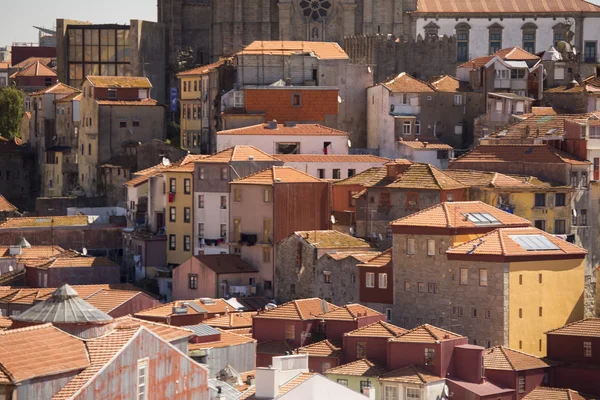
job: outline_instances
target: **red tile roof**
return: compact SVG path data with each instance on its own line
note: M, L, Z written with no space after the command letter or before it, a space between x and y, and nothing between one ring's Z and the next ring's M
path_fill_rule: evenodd
M133 300L138 296L147 296L140 291L111 289L102 289L85 298L86 301L98 309L108 314L124 304Z
M559 328L546 332L546 334L550 335L564 335L569 336L592 337L600 337L600 318L588 318L582 320L571 323Z
M269 154L251 145L237 145L220 151L195 162L206 163L225 163L247 161L276 161L278 160L277 156Z
M278 396L281 396L298 386L315 375L315 373L309 372L303 372L288 381L284 384L280 386L279 385ZM237 400L257 400L255 393L255 388L252 388L247 391L243 393L241 397Z
M214 327L217 327L225 329L248 328L252 328L252 317L257 314L254 312L245 312L239 313L235 312L231 312L231 313L205 320L201 323Z
M540 190L541 186L530 183L510 176L495 172L479 171L473 170L449 169L444 171L454 179L462 183L472 187L477 186L495 188L508 188L516 190Z
M498 346L484 350L484 369L497 370L522 371L523 370L537 369L550 367L550 365L540 358L529 354L502 346Z
M180 300L160 305L156 307L143 310L135 314L135 316L143 318L144 316L155 317L166 317L180 315L195 315L207 313L212 314L217 313L222 314L231 309L231 306L223 299L211 299L211 301L193 300ZM173 312L173 308L176 307L180 308L186 306L187 303L186 314Z
M54 61L56 61L56 58L46 57L30 57L16 64L12 65L12 67L10 68L22 69L33 64L38 61L47 66Z
M385 367L376 364L366 359L361 359L353 362L335 367L325 371L326 374L345 375L353 376L370 377L379 377L387 373Z
M524 227L522 228L499 228L476 239L466 242L448 250L447 255L488 256L501 256L505 258L516 257L534 257L543 256L547 257L566 256L571 256L575 258L583 257L587 254L586 250L557 237L533 227ZM532 250L528 250L521 246L515 238L522 237L535 239L542 236L557 249Z
M348 136L348 133L343 131L331 128L318 124L297 124L294 126L287 126L283 124L278 124L276 129L270 129L267 123L239 128L224 130L217 132L217 135L266 135L289 136L318 136L322 137L335 136Z
M489 214L499 222L491 223L484 226L501 227L527 227L531 225L531 222L525 219L509 213L479 201L473 201L469 202L445 202L391 222L391 226L416 227L453 228L453 229L468 228L474 228L485 225L478 225L465 216L469 214L478 213L484 213Z
M92 86L99 88L142 88L149 89L153 87L150 81L147 77L123 76L87 76L86 78Z
M14 384L34 378L59 374L83 369L89 366L88 356L83 342L75 337L65 333L50 324L44 324L30 327L0 332L0 372L0 383L10 383ZM32 346L36 348L32 352Z
M272 157L287 163L294 163L292 162L301 163L330 163L379 163L383 164L390 161L390 159L372 155L333 154L329 155L309 154L277 154Z
M421 385L442 380L445 379L434 375L418 366L411 365L388 373L381 376L379 380L385 382L392 382L412 384Z
M9 218L4 223L0 224L0 229L15 228L47 227L76 226L88 226L88 217L84 215L85 216L50 216L46 217L42 216L38 217L29 217Z
M1 316L0 319L0 331L2 331L8 329L12 326L13 320L8 317Z
M508 0L450 0L446 1L432 0L418 0L416 14L455 14L461 16L471 14L542 14L561 13L584 12L600 12L600 7L583 0L573 0L569 1L555 0L534 1L526 2L516 2Z
M37 267L45 269L62 268L80 268L103 267L118 267L118 264L115 263L107 258L103 257L85 257L81 256L79 257L60 257L50 261L45 264L41 265L34 265Z
M452 76L444 75L433 78L429 80L430 85L434 87L437 91L442 92L473 92L472 88L465 82L463 82Z
M499 142L510 143L516 141L527 139L534 139L563 137L565 133L565 122L569 120L581 119L586 121L593 114L589 113L587 114L577 114L573 115L567 114L551 115L535 114L521 121L515 123L505 128L499 129L485 138L488 140L495 139Z
M382 180L386 177L387 173L387 169L383 167L372 167L360 173L346 179L339 181L334 182L333 185L356 185L369 186L373 185Z
M374 323L355 330L344 334L344 336L359 337L377 337L390 338L397 337L407 332L405 328L398 327L389 323L380 321Z
M234 346L251 343L257 343L253 338L233 333L231 331L215 328L221 333L219 341L196 343L191 343L187 346L189 351L194 351L204 349L216 348L220 348Z
M451 163L451 168L463 168L462 163L493 163L497 162L501 163L508 162L531 163L561 164L584 165L589 165L590 162L579 158L546 145L524 145L514 144L506 145L497 144L493 145L480 145L469 152L458 158Z
M0 195L0 212L14 212L18 210L17 207L10 203L4 196Z
M538 56L529 52L518 46L506 48L497 51L494 55L496 55L504 60L517 61L536 61L541 59ZM598 10L600 11L600 7Z
M147 99L133 100L96 100L97 104L101 105L110 106L162 106L157 100L151 99L145 98Z
M496 56L490 55L489 56L485 56L477 57L462 64L457 67L460 68L470 68L475 69L480 68L484 66L494 58Z
M368 262L377 256L381 254L381 252L375 251L370 251L366 252L362 251L337 251L332 253L328 253L325 255L337 261L345 260L345 259L350 257L353 258L359 262L364 263Z
M438 343L444 340L460 338L464 336L436 327L428 324L424 324L409 331L395 338L389 339L393 342L410 343Z
M167 342L171 342L185 338L194 337L194 333L189 329L141 319L132 317L131 315L116 318L114 321L115 326L119 329L130 328L134 328L142 326L153 332Z
M321 314L316 318L327 321L329 320L342 321L356 321L362 317L367 317L379 316L384 317L384 315L379 312L367 307L360 304L348 304L331 311Z
M334 230L313 230L311 231L296 231L294 234L313 247L321 249L334 249L357 248L372 249L369 243L363 239L359 238Z
M341 356L342 352L342 346L341 342L330 340L323 340L306 346L300 347L296 350L296 354L307 354L312 357L322 357L337 358Z
M318 59L329 60L340 59L344 60L349 58L348 56L338 43L332 42L295 41L294 41L254 41L249 45L235 55L280 55L284 56L297 55L314 54Z
M420 140L411 141L399 140L398 143L400 145L409 147L414 150L427 150L425 151L434 150L453 150L452 146L440 142L432 141L418 141Z
M326 181L316 178L303 172L291 167L281 166L275 166L234 181L230 183L233 184L269 185L291 183L325 183Z
M432 93L437 91L427 83L416 78L406 73L407 72L402 72L394 78L386 82L382 83L382 85L392 92L397 93Z
M196 76L203 75L223 65L226 59L222 59L214 63L198 67L185 71L178 73L177 76L178 78L182 77L191 76Z
M63 83L59 82L54 85L41 90L30 95L33 96L47 94L68 95L69 98L71 94L75 96L82 93L80 91L73 87L67 85Z
M380 254L374 257L367 261L357 265L357 267L385 267L391 265L392 261L392 248L386 250Z
M583 394L576 391L570 389L566 389L546 387L537 387L523 398L523 400L593 400L597 399L597 396Z
M309 320L313 319L327 311L336 309L340 307L317 298L304 299L294 300L283 304L275 308L257 314L254 318L267 319L300 320Z
M55 77L57 76L56 72L39 61L36 61L23 69L11 75L11 78L26 77L36 76L37 77Z

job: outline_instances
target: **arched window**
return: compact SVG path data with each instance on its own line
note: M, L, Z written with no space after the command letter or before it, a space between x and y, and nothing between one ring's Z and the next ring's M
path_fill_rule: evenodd
M533 23L527 23L522 26L522 48L530 53L535 54L536 44L536 36L537 26Z
M570 30L570 26L561 22L557 24L552 27L553 31L553 39L554 47L556 48L559 42L564 41L568 41L569 39L568 35L567 34Z
M438 37L439 35L439 31L440 27L435 23L431 21L426 25L424 27L424 32L426 37Z
M488 27L489 37L489 54L493 54L502 49L502 36L503 28L499 23L494 23Z
M460 23L455 26L457 45L457 61L464 62L469 60L469 36L471 27L466 23Z

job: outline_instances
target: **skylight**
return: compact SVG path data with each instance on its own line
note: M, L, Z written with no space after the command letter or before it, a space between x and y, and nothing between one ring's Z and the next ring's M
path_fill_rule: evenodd
M542 251L559 250L560 248L549 240L548 238L542 235L511 235L510 238L518 244L524 249L528 251Z
M468 219L470 221L479 226L491 225L495 225L500 224L500 221L490 214L484 212L482 213L472 213L464 214Z

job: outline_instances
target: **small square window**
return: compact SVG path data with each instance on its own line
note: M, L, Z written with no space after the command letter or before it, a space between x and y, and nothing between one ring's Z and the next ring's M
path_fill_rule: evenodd
M411 238L408 238L407 241L407 254L410 255L414 255L415 253L415 239Z
M119 127L122 128L127 128L127 122L125 121L120 121L119 123Z
M292 96L292 106L295 107L301 107L302 105L302 94L300 93L293 93Z
M546 195L543 193L536 193L535 196L535 207L545 207L546 205Z
M404 289L406 292L410 292L411 290L411 286L410 281L405 281L404 284Z
M425 292L425 286L424 282L418 282L418 292L423 293Z
M198 275L196 274L189 274L188 277L188 288L193 290L198 288Z

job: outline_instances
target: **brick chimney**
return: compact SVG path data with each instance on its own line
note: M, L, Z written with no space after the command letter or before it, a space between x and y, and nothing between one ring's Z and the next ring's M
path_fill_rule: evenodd
M413 164L407 160L396 160L385 164L387 169L387 173L386 177L390 179L396 179L409 169L408 168Z

